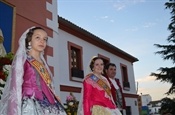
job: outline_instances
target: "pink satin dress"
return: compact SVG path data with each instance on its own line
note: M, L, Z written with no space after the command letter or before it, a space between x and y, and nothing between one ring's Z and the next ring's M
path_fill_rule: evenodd
M27 96L30 97L34 95L35 98L39 100L43 100L43 94L42 94L43 92L51 104L54 104L55 102L55 100L53 95L46 84L40 76L38 76L35 70L35 68L34 70L32 66L27 60L24 65L24 75L23 79L24 81L22 87L22 92L23 96ZM39 80L37 82L37 75L38 77Z
M63 106L62 105L56 98L52 91L49 88L43 79L35 68L31 65L29 61L31 59L29 59L25 62L24 67L24 72L22 88L22 98L23 96L22 103L22 108L25 108L22 110L22 114L27 115L62 115L66 115L66 113ZM34 107L31 105L31 101L32 99L32 103L36 103L33 105L37 107ZM28 101L29 99L30 101Z

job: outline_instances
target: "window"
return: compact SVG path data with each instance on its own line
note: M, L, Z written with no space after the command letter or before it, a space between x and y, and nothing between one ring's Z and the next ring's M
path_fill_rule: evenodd
M123 89L126 90L130 90L130 84L128 80L128 77L127 66L123 64L120 64L121 69L121 73L123 81Z
M72 47L71 48L71 67L74 68L81 68L79 66L81 65L78 63L81 63L77 60L80 60L78 58L80 57L78 57L80 50L76 48Z
M126 115L132 115L131 112L131 106L126 106Z
M70 42L68 42L69 59L69 64L70 76L70 80L75 81L82 81L84 77L84 72L82 66L82 47Z
M104 65L110 62L110 59L107 57L100 54L98 54L98 57L101 57L103 59Z

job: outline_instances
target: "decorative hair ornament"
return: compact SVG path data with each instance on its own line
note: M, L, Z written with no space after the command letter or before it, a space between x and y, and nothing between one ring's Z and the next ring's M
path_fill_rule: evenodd
M91 59L91 61L95 60L93 59L99 57L97 56L93 56Z

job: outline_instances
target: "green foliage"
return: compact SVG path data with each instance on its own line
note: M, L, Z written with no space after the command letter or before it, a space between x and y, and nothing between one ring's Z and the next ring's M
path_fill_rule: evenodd
M171 33L168 37L167 40L169 44L167 45L154 44L156 47L162 49L159 51L155 52L155 54L158 54L162 56L163 60L171 60L172 62L172 66L175 62L175 0L168 0L170 1L165 3L165 7L166 9L170 9L171 10L170 14L172 15L170 19L171 19L171 23L169 24L168 29ZM151 73L151 76L155 76L156 78L156 80L160 80L162 82L166 82L171 84L171 86L167 92L165 93L169 95L175 93L175 66L171 67L161 67L158 69L159 73Z
M7 53L4 57L5 57L11 60L12 61L14 57L14 54L11 52Z
M164 98L160 101L162 102L160 110L160 114L162 115L169 114L175 115L175 101L169 98Z
M65 110L68 115L77 115L78 106L79 102L78 102L73 94L74 93L70 93L70 94L71 95L67 96L66 103L64 105Z

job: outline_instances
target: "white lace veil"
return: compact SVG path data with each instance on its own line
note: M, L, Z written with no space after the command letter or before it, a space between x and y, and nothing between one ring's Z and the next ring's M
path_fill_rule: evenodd
M23 33L19 40L19 46L11 66L12 67L7 79L7 81L5 87L3 91L3 93L2 97L0 101L0 115L21 115L21 111L22 95L22 87L23 79L24 69L23 67L25 62L27 58L25 43L25 41L26 35L31 28L29 28ZM41 52L41 57L47 68L50 74L51 74L50 70L47 65L42 53Z

